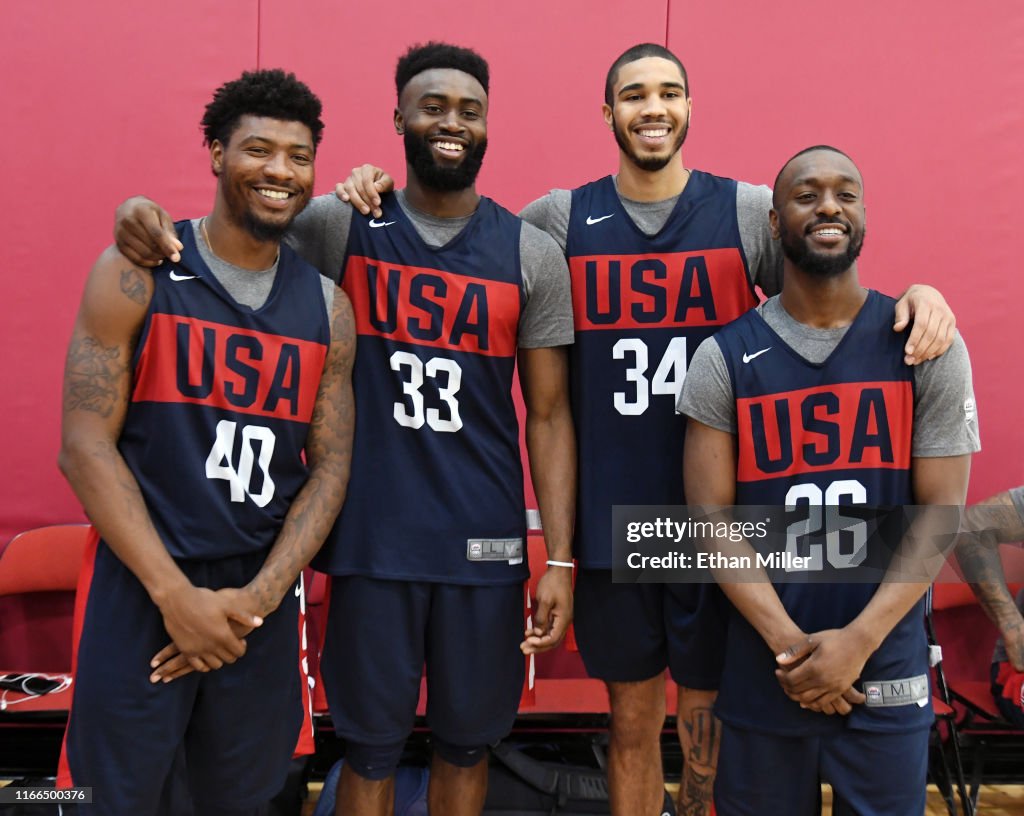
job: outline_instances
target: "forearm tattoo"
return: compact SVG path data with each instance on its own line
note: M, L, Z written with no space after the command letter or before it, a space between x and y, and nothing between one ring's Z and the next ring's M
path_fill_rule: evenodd
M93 337L86 336L73 339L68 351L64 387L64 408L66 412L80 410L96 413L105 418L111 415L118 403L127 366L122 357L122 349L118 346L104 346Z

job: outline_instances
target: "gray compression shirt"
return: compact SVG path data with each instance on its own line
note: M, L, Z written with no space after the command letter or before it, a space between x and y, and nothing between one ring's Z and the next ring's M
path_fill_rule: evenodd
M276 276L278 263L276 258L273 265L267 269L255 271L242 268L229 263L216 256L206 242L200 227L201 219L192 219L191 223L196 239L196 245L200 255L213 275L229 295L238 303L255 311L262 308L270 294ZM333 281L321 275L321 283L327 315L332 315L334 293L336 288Z

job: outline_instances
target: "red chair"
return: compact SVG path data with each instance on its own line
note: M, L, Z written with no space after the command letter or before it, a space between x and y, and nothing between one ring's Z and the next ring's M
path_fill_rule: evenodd
M43 527L24 532L13 538L0 554L0 627L0 667L2 671L65 673L71 670L72 630L75 591L86 541L90 527L82 524Z

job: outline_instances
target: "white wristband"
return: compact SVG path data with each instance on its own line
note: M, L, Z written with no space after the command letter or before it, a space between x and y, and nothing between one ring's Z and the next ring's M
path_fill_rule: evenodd
M563 567L572 569L574 566L573 562L560 561L556 560L547 560L546 562L547 566Z

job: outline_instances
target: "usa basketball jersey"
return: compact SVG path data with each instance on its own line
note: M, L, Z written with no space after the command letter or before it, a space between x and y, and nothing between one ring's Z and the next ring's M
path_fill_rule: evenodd
M644 235L624 209L611 176L573 190L566 249L570 270L576 335L571 351L571 391L579 454L579 475L575 554L584 567L606 569L612 566L612 506L618 504L674 504L683 503L682 463L685 419L674 412L690 358L703 340L756 304L736 217L737 182L694 171L664 227L656 235Z
M513 583L526 579L523 478L512 390L521 302L520 220L485 197L468 223L448 244L435 249L425 243L393 195L387 197L380 220L353 215L341 284L353 303L359 347L353 373L358 428L346 505L314 566L333 575L358 574L381 578L475 584Z
M151 518L169 552L175 557L209 559L258 551L272 546L290 505L308 475L302 454L331 334L318 272L282 244L275 282L265 305L256 311L235 302L211 273L198 252L190 222L175 224L183 246L180 264L166 262L153 271L154 291L133 360L133 388L118 447L144 494Z
M807 633L846 626L862 611L877 590L877 583L841 583L866 564L885 563L903 528L868 533L867 522L853 523L840 535L825 536L824 527L835 506L886 507L913 503L911 472L914 389L912 369L903 363L905 337L892 331L895 301L872 290L845 336L824 363L812 364L795 353L754 310L715 336L726 362L735 395L737 422L737 504L787 506L786 550L807 560L808 571L828 573L829 583L799 583L799 572L773 585L792 620ZM775 657L752 626L735 610L731 616L718 707L721 718L732 725L781 734L818 734L844 727L896 732L929 726L932 716L929 705L917 706L916 700L927 701L927 652L921 601L897 625L865 665L860 680L884 682L886 694L864 687L870 704L856 706L847 718L806 711L786 697L774 675Z

